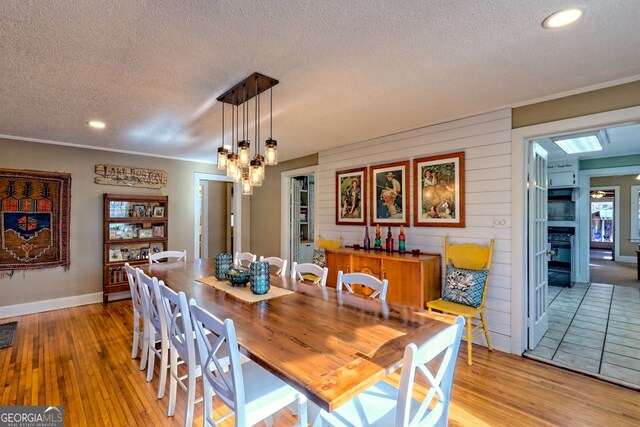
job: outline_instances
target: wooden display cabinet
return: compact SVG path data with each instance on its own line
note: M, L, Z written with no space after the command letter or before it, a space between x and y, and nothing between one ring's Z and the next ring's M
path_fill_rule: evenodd
M108 302L109 293L129 291L129 286L124 266L127 262L131 265L138 265L148 263L148 254L166 250L168 234L168 196L158 196L103 194L103 216L104 220L103 239L103 302Z
M427 301L438 299L441 295L441 258L439 254L422 254L416 257L410 253L400 254L369 250L355 250L347 248L326 249L326 265L329 270L327 286L336 287L338 271L349 272L360 272L372 275L380 279L388 279L387 301L424 309ZM371 293L367 288L356 290L365 293Z

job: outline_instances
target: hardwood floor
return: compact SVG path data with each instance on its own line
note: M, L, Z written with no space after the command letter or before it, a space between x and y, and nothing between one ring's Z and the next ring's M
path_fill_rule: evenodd
M19 322L13 347L0 350L0 405L64 405L66 426L125 425L181 425L184 408L184 393L179 389L176 416L166 417L168 394L161 400L156 399L157 373L151 383L146 382L144 373L138 369L138 360L130 359L132 322L130 300L98 304L0 320L4 322L15 320ZM490 352L481 347L474 348L474 366L466 365L466 352L461 347L454 383L449 422L451 426L481 426L558 425L567 426L640 425L640 393L626 388L527 359L498 352ZM276 426L292 425L296 419L286 410L273 419ZM202 404L196 404L195 425L202 425ZM225 425L233 425L230 418Z

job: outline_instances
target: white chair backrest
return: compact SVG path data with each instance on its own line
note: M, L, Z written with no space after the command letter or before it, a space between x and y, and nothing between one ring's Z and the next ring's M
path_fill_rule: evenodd
M464 317L458 316L453 324L427 341L417 346L413 343L409 344L405 350L399 387L395 426L421 425L446 425L451 395L451 391L461 337L464 326ZM411 405L416 372L420 373L426 380L430 388L417 411ZM444 352L441 362L435 375L428 369L427 364Z
M275 266L279 269L276 272L276 274L281 276L284 277L286 276L287 262L288 261L277 257L266 257L261 256L259 261L264 261L268 262L271 266Z
M143 301L143 304L147 306L145 315L156 331L164 336L168 336L167 323L167 319L163 307L160 292L160 286L164 286L164 283L160 281L160 283L156 277L150 277L141 270L137 268L138 274L138 279L140 284Z
M155 253L149 255L149 264L156 263L163 259L174 258L176 262L181 261L186 262L187 256L186 250L182 251L174 251L170 250L168 251L164 251Z
M180 358L187 363L188 367L196 367L196 358L192 324L188 304L184 292L177 293L167 286L162 286L160 289L164 311L168 316L168 335L172 350L175 349Z
M234 411L236 418L235 425L245 425L244 421L237 418L243 417L245 412L244 408L245 400L243 375L235 329L233 321L229 319L222 321L207 311L197 306L195 300L190 299L190 308L195 329L200 360L206 361L202 364L204 380L208 382L222 402Z
M251 262L255 262L257 258L257 256L248 252L236 252L235 254L234 261L234 265L237 267L243 266L244 267L248 267Z
M338 272L337 287L338 290L342 290L343 285L349 293L354 293L351 285L356 284L364 285L370 288L374 291L369 297L373 298L378 297L382 300L386 300L386 297L388 285L388 279L380 280L373 276L363 273L344 273L341 271Z
M134 312L136 312L141 316L143 316L143 302L142 297L140 293L140 289L138 285L138 277L136 269L131 266L126 262L124 266L130 288L132 299Z
M297 262L293 262L291 269L291 277L295 280L301 281L305 280L302 275L310 274L317 277L313 282L314 284L318 284L322 287L325 287L328 274L328 267L321 267L315 264L309 263L304 263L298 264Z

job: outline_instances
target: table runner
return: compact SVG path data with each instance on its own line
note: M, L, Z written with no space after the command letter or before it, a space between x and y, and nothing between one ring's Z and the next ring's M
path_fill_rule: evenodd
M251 303L265 300L293 293L292 291L280 288L275 286L271 286L268 292L262 295L257 295L251 292L249 283L246 287L238 286L240 287L234 287L227 281L220 281L214 276L210 276L197 279L195 280L197 281L216 288L244 301Z

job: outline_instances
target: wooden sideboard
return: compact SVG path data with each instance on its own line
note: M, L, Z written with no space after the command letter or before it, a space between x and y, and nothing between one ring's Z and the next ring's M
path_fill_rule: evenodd
M326 265L329 270L327 285L335 288L339 269L345 272L360 272L369 274L389 281L387 301L420 308L425 308L426 302L440 298L441 294L441 258L439 254L422 254L416 257L410 253L401 254L370 250L356 250L348 248L326 249ZM366 293L369 288L360 290Z

